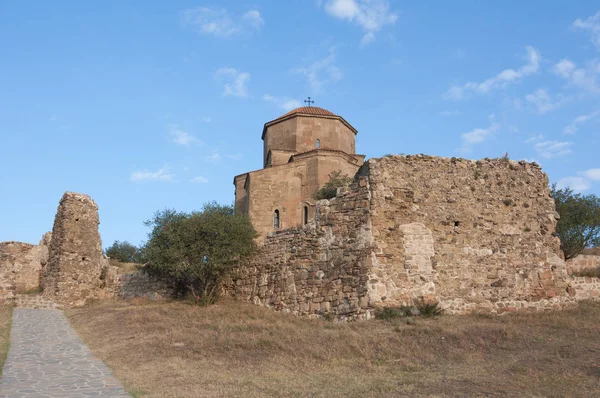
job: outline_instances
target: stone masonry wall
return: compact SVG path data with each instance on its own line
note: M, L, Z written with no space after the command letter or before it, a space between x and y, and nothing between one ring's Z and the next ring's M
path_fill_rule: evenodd
M39 289L42 267L46 264L48 255L48 246L50 233L47 233L42 239L39 245L35 245L19 242L0 242L0 304L7 304L12 302L18 293L31 292Z
M101 243L98 227L99 222L97 205L89 196L71 192L66 192L61 199L55 219L52 234L52 238L49 250L49 259L42 278L43 295L67 307L78 306L85 304L86 300L100 297L102 282L101 278L103 262Z
M267 237L256 255L240 264L224 286L225 293L258 305L297 315L322 315L329 314L340 319L364 319L372 316L372 309L368 304L367 289L368 267L366 261L371 250L371 236L369 228L369 192L364 181L362 186L356 185L356 190L345 193L331 202L325 200L319 202L319 212L316 220L302 228L286 230Z
M581 271L585 269L591 269L595 268L600 267L600 255L586 254L581 254L576 257L568 260L567 263L568 270L570 274L575 271Z
M573 304L574 292L569 287L565 263L560 258L559 239L554 236L557 215L549 190L547 177L536 164L499 159L477 161L416 155L412 156L390 156L371 160L361 172L368 175L372 194L371 206L373 235L375 243L369 282L370 302L376 305L407 305L420 297L439 301L448 312L461 313L475 310L498 313L526 308L542 309Z
M417 155L413 156L390 156L370 160L358 171L351 189L332 200L317 203L317 220L301 229L285 230L267 238L256 255L239 265L225 287L226 293L270 308L300 315L328 315L343 319L368 318L376 307L410 305L418 300L437 301L448 313L484 312L498 314L523 310L546 310L574 306L579 299L597 298L600 284L593 278L570 278L561 256L560 243L555 234L557 214L550 194L547 177L535 163L516 162L505 159L486 159L478 161Z

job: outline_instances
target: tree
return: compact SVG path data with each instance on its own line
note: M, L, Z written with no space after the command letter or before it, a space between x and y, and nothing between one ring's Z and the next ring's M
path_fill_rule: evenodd
M342 175L340 171L334 171L329 174L329 181L312 195L315 200L327 199L331 199L337 196L337 188L343 187L348 185L352 182L352 178L346 175Z
M575 192L569 188L558 189L555 183L552 187L551 192L556 204L556 209L560 216L557 226L557 234L561 241L561 248L564 253L566 259L574 258L586 248L600 245L600 198L592 194L588 195L583 195Z
M189 213L177 212L171 209L156 212L153 219L146 221L145 225L152 228L144 249L147 262L144 270L151 275L173 282L176 295L184 297L190 295L205 304L214 303L218 298L218 289L223 277L230 271L238 260L250 254L255 248L254 238L258 237L248 218L235 212L233 206L225 206L212 202L204 205L202 211Z
M142 254L139 248L138 248L127 241L121 241L115 240L113 244L105 250L104 254L113 259L122 262L132 262L139 263L143 262L142 259Z

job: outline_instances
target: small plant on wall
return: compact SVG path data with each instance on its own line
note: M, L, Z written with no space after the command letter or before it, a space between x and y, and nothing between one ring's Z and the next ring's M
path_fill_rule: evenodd
M322 187L313 194L313 199L318 200L327 199L331 199L336 197L337 191L338 188L348 186L352 182L352 178L347 175L342 175L341 171L334 171L329 174L329 181Z

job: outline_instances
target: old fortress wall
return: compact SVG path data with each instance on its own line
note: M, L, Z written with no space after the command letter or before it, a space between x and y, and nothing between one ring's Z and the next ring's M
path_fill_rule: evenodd
M486 312L496 314L526 310L548 310L568 307L583 299L600 299L600 278L572 276L573 271L598 265L598 257L590 254L573 259L567 265L561 258L560 243L554 232L558 215L549 191L547 176L536 164L499 159L471 160L425 156L393 156L368 160L356 174L350 188L338 190L337 198L317 202L309 223L301 227L280 230L267 237L253 256L240 262L223 285L224 293L269 308L298 315L334 317L340 319L369 319L377 307L410 305L420 300L437 301L448 313ZM10 242L0 243L0 303L10 303L19 299L20 294L43 288L44 297L64 307L81 305L91 299L147 297L156 299L170 297L171 287L142 273L122 274L102 256L97 205L89 196L67 192L60 201L52 233L45 234L39 245Z
M264 306L301 315L323 315L329 313L342 318L368 318L377 306L409 305L418 300L438 301L449 313L486 312L498 314L523 310L542 310L572 306L578 299L598 297L600 285L592 278L574 278L569 276L560 252L560 242L554 233L558 215L549 191L547 176L536 164L499 159L475 161L417 155L413 156L390 156L369 160L359 171L350 190L339 193L336 199L318 202L315 219L305 227L282 231L266 238L258 254L238 267L225 288L229 294Z

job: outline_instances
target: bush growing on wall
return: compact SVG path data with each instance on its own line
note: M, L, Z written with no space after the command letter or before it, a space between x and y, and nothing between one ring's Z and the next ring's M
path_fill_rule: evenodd
M151 228L144 250L147 263L144 270L151 275L173 282L176 294L181 297L191 296L206 305L217 301L219 285L223 277L233 266L238 259L251 253L255 248L254 240L257 235L247 217L235 213L233 206L224 206L213 202L204 205L201 212L184 213L169 209L158 211L151 220L146 221L145 225Z
M330 199L336 197L337 189L348 185L352 182L352 178L341 174L341 171L334 171L329 174L329 181L312 195L315 200Z

